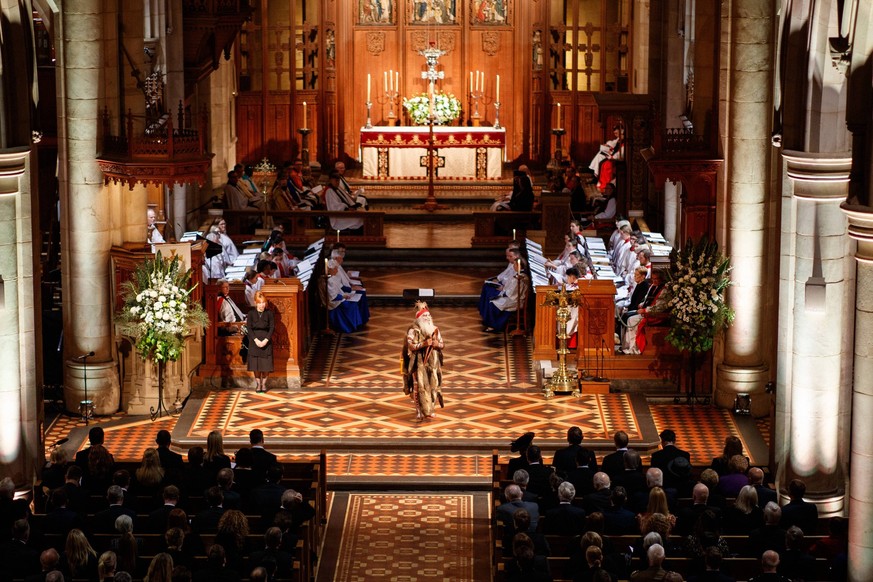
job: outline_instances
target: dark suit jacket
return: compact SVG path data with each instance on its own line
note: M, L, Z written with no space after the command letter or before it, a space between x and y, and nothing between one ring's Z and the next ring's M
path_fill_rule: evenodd
M192 582L240 582L240 574L227 567L215 568L208 567L203 569L195 571L192 578Z
M646 479L644 474L639 471L633 470L623 470L615 476L611 483L613 487L620 485L625 488L629 500L633 499L641 491L646 491L646 498L649 494L646 486Z
M539 520L539 510L537 504L523 501L514 501L501 504L495 510L495 518L498 522L503 524L507 528L512 528L513 520L513 514L520 509L524 509L529 512L531 519L531 531L535 531Z
M158 447L157 450L161 464L165 471L180 471L184 465L183 457L179 454L165 447Z
M581 445L572 444L564 448L557 450L554 454L552 465L560 475L565 476L571 471L576 468L576 456L578 451L582 449Z
M115 526L115 522L118 517L122 515L128 515L136 522L136 513L132 510L121 505L113 505L108 508L95 514L92 521L94 533L116 533Z
M775 551L781 555L785 549L785 538L786 530L778 526L764 525L761 529L753 530L749 535L749 541L747 547L748 556L760 559L761 555L767 550L771 550Z
M157 509L149 513L148 519L144 525L147 533L165 533L167 528L167 522L169 514L177 506L165 504Z
M529 474L530 478L527 489L542 498L546 497L552 494L550 482L550 477L552 473L552 468L539 463L540 464L532 464L528 466L527 470Z
M800 500L793 500L782 507L782 514L780 526L786 530L792 526L797 526L803 531L805 535L816 535L818 527L818 512L815 504Z
M277 549L272 549L267 548L251 552L248 563L248 569L250 570L262 565L266 562L271 561L277 565L275 578L290 578L293 570L293 557L290 553Z
M514 474L517 470L521 469L528 470L528 463L525 457L520 456L511 458L508 463L508 478L512 479Z
M651 467L656 467L662 470L666 482L668 473L668 469L667 469L669 462L678 457L683 457L690 461L690 453L687 452L680 449L674 445L669 445L664 448L651 454Z
M15 579L19 579L40 572L39 554L36 550L21 542L16 540L11 540L2 546L2 555L4 559L3 569L5 574L10 578Z
M604 521L604 530L607 535L629 535L639 533L639 527L635 513L623 507L617 508L611 506L603 509Z
M587 514L598 512L602 512L607 508L611 506L611 491L609 488L605 488L584 496L583 502L584 508Z
M701 504L695 504L693 505L679 508L677 512L677 523L674 531L681 536L686 537L692 533L699 517L707 510L713 511L720 521L721 517L721 509Z
M568 503L563 503L545 513L543 524L544 533L548 535L552 534L566 536L572 536L584 534L586 530L586 513L582 508L576 507Z
M637 310L640 304L645 298L651 283L650 279L644 279L642 283L637 284L634 289L627 307L628 311Z
M197 513L192 522L192 527L195 532L202 533L216 533L220 519L225 510L223 507L211 507Z
M595 471L587 467L577 467L567 475L566 480L570 482L575 488L577 497L583 497L594 491L593 478Z
M66 535L70 530L75 528L82 529L85 524L84 520L79 513L68 508L59 508L49 512L43 520L43 533L48 534L61 534Z
M624 471L624 454L627 449L624 450L618 450L604 457L601 467L601 471L605 472L613 482L618 474Z
M267 482L253 489L247 497L248 507L249 512L261 516L263 525L268 528L272 523L273 518L281 507L281 498L286 488L280 484Z
M252 455L253 459L252 468L258 478L258 480L255 485L260 485L266 475L267 468L272 465L278 463L276 455L259 446L252 446Z
M778 503L777 499L777 495L776 491L765 486L760 484L754 486L758 495L758 505L763 509L765 505L769 502L773 502Z

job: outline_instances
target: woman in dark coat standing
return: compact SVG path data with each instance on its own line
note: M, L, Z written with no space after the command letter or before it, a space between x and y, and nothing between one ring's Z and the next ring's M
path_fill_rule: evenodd
M267 300L263 292L259 291L254 295L255 307L249 311L246 319L248 332L249 349L248 358L248 370L254 372L257 382L256 392L266 392L266 381L268 374L274 370L272 338L275 327L274 314L272 310L267 309Z

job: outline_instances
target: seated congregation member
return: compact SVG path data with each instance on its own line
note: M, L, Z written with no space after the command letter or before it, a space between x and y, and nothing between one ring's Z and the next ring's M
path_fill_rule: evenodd
M780 526L786 529L794 525L798 526L802 530L811 534L815 534L818 527L818 510L816 504L803 500L806 490L806 485L801 479L794 479L789 482L788 488L790 500L786 505L782 506L782 517L780 522Z
M219 217L214 222L214 226L216 226L218 230L220 238L220 243L223 249L225 261L229 264L234 262L239 255L239 252L234 242L227 234L227 223L225 219Z
M624 487L618 485L613 488L610 500L611 504L603 510L604 522L604 530L607 535L629 535L634 534L639 530L639 526L636 520L636 514L626 507L628 495Z
M517 271L508 279L496 297L490 300L480 312L486 332L497 332L505 329L510 319L519 308L519 299L527 295L524 286L528 284L529 279L525 273L526 266L523 260L517 260L516 265Z
M726 507L723 513L724 530L729 534L742 535L747 535L752 531L763 526L764 522L763 510L758 505L757 493L752 485L747 485L742 488L737 496L734 504Z
M352 333L365 325L367 321L364 317L364 313L359 299L355 299L357 292L353 290L345 291L342 287L342 281L338 273L338 262L333 259L328 262L328 275L327 290L329 314L329 321L332 329L346 333Z
M615 305L616 329L616 334L620 335L621 327L620 322L622 317L627 313L631 311L636 312L645 298L650 287L651 281L646 278L648 272L646 268L641 266L634 269L632 284L629 288L629 294L626 298L616 301Z
M559 504L545 513L543 524L543 530L545 534L550 535L574 536L583 534L586 530L585 511L581 508L573 506L572 502L576 494L576 488L569 482L565 481L559 485L557 493Z
M596 472L597 468L596 457L593 452L581 445L584 438L582 430L576 426L568 428L567 437L568 446L558 450L554 453L552 464L553 469L561 475L565 477L577 467L577 456L581 453L586 460L585 465Z
M205 258L202 269L204 282L210 279L221 279L225 277L225 273L226 263L223 251L209 258ZM206 237L206 240L220 245L220 234L217 226L212 226Z
M622 455L623 470L616 474L613 483L624 487L629 498L636 504L640 493L644 499L640 504L640 511L647 504L648 500L644 493L649 489L647 482L646 476L643 472L641 458L639 452L632 450L628 450Z
M524 165L514 172L513 185L513 190L494 202L489 210L494 211L507 210L514 211L523 211L528 212L532 210L534 201L534 194L528 168Z
M549 572L549 567L545 556L535 554L534 543L526 533L518 533L512 540L513 560L506 564L505 578L506 582L550 582L554 579Z
M328 211L347 211L350 213L349 217L338 217L332 216L330 219L331 228L335 231L340 231L350 234L363 234L364 219L359 216L354 216L354 213L362 208L362 205L347 195L341 187L341 177L338 172L334 171L330 173L328 186L325 191L325 198L326 206Z
M517 264L520 258L521 254L518 248L508 247L505 251L505 256L507 264L503 271L497 275L486 280L481 291L478 305L480 313L482 313L490 301L500 295L501 292L510 279L515 277L517 270Z
M743 445L741 439L735 435L731 435L726 437L724 441L723 452L721 456L713 458L710 468L716 471L720 478L732 472L729 466L731 459L734 455L743 455Z
M734 498L738 496L742 488L750 484L746 472L748 471L749 463L748 459L741 454L736 454L730 460L728 465L729 473L724 475L720 475L719 485L718 486L719 492L727 498Z
M239 333L238 328L231 326L220 326L223 323L244 322L246 316L233 300L230 295L230 283L225 279L219 279L219 292L216 305L217 319L219 326L217 330L218 335L235 335Z
M150 244L158 244L166 242L156 223L156 211L152 208L147 209L147 242Z
M663 269L658 269L653 272L651 284L643 301L635 312L627 312L625 335L621 351L626 354L641 354L645 346L645 336L639 333L645 326L651 322L657 323L664 320L668 314L668 295L666 291L666 281Z
M527 449L530 447L535 436L535 432L528 432L510 443L510 452L519 452L519 456L511 458L508 463L508 475L514 475L516 471L522 469L526 470L529 464L527 460Z
M526 510L530 517L530 531L536 531L539 519L539 509L536 503L523 501L523 493L520 487L514 483L505 487L504 494L506 501L497 507L494 511L494 520L498 523L502 524L505 530L514 528L513 520L513 516L516 511L522 509Z

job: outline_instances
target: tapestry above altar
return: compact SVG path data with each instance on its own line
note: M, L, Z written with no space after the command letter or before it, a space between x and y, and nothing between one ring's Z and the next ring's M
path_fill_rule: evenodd
M496 129L492 127L449 127L433 127L433 145L435 156L436 177L440 179L473 180L500 179L501 175L506 139L505 129ZM428 179L427 169L428 149L431 137L430 127L376 127L361 130L361 153L364 177L376 179Z

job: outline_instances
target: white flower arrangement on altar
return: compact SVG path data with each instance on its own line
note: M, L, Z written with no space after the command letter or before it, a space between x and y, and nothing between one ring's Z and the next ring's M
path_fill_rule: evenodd
M442 125L450 123L456 120L460 116L461 108L461 102L452 94L440 93L434 93L434 102L433 106L434 118L434 123L438 125ZM428 125L431 104L429 96L425 94L421 94L410 98L404 98L403 103L404 107L408 112L412 121L416 125Z
M184 337L190 326L205 327L209 325L208 317L200 305L190 298L195 287L190 285L192 270L183 270L179 257L164 260L159 250L155 257L138 265L131 279L123 284L124 305L118 319L122 331L135 339L135 346L142 359L151 358L158 362L176 361L180 358L184 344Z
M681 251L674 250L671 256L670 280L668 284L670 295L668 303L672 319L672 327L666 339L677 349L695 353L705 352L712 348L714 337L734 320L736 314L725 301L725 291L731 284L730 274L731 268L729 259L718 250L718 244L704 237L696 243L690 240Z

